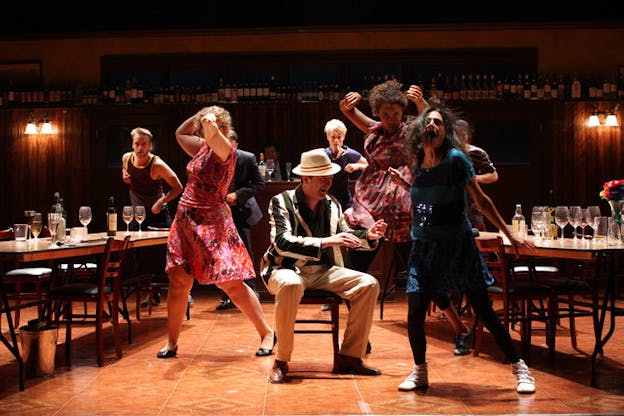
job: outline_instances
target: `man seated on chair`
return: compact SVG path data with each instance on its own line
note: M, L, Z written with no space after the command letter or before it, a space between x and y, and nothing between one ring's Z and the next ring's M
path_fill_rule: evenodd
M306 289L324 290L332 292L349 301L351 306L341 348L338 368L341 373L351 373L365 375L380 375L380 371L363 363L380 284L373 276L344 267L340 248L345 247L371 250L376 247L388 226L383 220L377 221L367 230L352 230L344 219L339 202L328 193L334 174L342 168L332 162L322 148L302 153L301 163L292 170L301 177L301 183L293 190L287 190L272 197L268 208L269 215L271 243L262 260L261 268L263 281L271 294L275 295L275 334L278 341L276 359L269 375L269 382L280 383L285 381L294 344L294 331L298 305Z

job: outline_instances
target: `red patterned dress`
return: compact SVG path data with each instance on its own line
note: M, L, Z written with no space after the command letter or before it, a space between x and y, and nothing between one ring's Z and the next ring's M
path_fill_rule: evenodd
M369 228L376 220L383 219L388 225L385 236L387 241L398 242L411 242L410 234L411 226L411 203L409 191L393 183L388 172L388 166L398 169L406 180L411 183L412 175L409 157L405 146L407 123L402 123L397 133L389 137L384 137L381 123L377 122L370 130L370 135L365 139L364 153L369 165L357 179L352 207L346 210L344 214L349 225L354 228Z
M182 266L185 272L193 276L200 284L212 284L226 281L251 279L256 277L252 261L235 227L230 209L225 200L234 172L236 156L233 148L227 161L221 162L205 142L187 165L187 183L179 202L177 211L169 234L166 272L177 266Z

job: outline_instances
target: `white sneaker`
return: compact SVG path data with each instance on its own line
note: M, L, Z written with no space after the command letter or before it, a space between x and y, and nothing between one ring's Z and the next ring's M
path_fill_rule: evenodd
M524 361L521 359L515 364L511 365L512 369L512 373L517 376L517 393L533 393L536 391L535 380L532 376L530 371L528 367Z
M398 387L398 391L412 391L420 389L426 389L428 386L428 380L427 363L418 365L414 365L413 371Z

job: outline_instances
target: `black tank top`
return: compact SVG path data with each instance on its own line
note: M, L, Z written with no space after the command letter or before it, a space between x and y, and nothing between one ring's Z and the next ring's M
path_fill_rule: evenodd
M134 166L135 155L133 152L128 159L127 170L131 177L130 190L130 198L133 205L143 205L149 210L156 200L163 196L162 179L153 180L150 175L152 166L159 156L152 155L149 161L145 166L140 167Z

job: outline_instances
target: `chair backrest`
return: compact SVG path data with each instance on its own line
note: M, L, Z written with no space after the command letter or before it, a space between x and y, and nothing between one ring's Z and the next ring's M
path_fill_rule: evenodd
M128 235L122 240L118 240L113 237L109 237L107 241L100 271L98 284L100 296L104 296L104 288L112 281L114 293L119 293L120 277L122 272L125 258L130 239L130 235Z
M494 238L476 238L475 240L478 248L484 259L484 261L490 272L496 281L496 285L502 288L503 292L506 293L509 279L509 270L506 258L503 240L499 235Z

